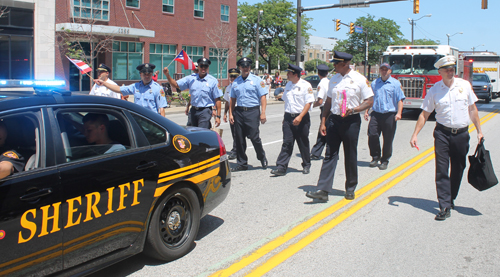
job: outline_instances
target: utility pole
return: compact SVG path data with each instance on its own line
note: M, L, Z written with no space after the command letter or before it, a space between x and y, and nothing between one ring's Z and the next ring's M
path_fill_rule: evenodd
M300 66L301 54L301 12L302 14L301 0L297 0L297 28L296 47L296 57L295 62L297 66Z

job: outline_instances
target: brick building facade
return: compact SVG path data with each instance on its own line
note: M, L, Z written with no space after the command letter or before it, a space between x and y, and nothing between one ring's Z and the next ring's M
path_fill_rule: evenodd
M236 54L231 49L236 47L237 17L237 0L212 0L208 1L198 0L55 0L56 12L56 31L67 30L79 34L86 34L91 27L98 40L112 37L113 42L109 52L99 54L94 60L94 64L104 63L112 68L111 78L120 85L133 83L141 79L135 67L140 64L147 62L154 63L160 71L159 84L166 79L161 72L162 67L169 65L170 72L175 73L179 76L190 74L190 71L185 71L180 63L172 61L183 48L194 62L201 56L209 58L212 63L209 73L222 80L222 85L228 85L227 68L233 67L236 62ZM55 53L55 78L64 78L70 85L70 90L90 90L88 76L81 76L76 69L65 57L65 52L56 42ZM228 38L208 38L207 33L221 33L213 31L221 29ZM221 56L217 50L229 48L229 54L227 58ZM84 44L91 48L90 42L83 40ZM92 23L88 18L97 18Z

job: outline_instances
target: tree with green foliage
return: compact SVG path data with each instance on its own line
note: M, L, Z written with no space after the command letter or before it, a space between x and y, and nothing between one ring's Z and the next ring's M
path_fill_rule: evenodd
M333 63L329 63L321 60L319 59L315 59L305 62L304 67L305 71L310 72L316 72L317 70L317 66L321 64L324 64L328 66L330 71L334 69Z
M251 48L253 53L255 53L256 29L259 10L264 11L259 20L259 63L267 64L268 72L278 67L278 60L282 69L285 68L290 59L287 57L291 54L295 54L296 24L296 9L293 3L285 0L266 0L261 3L250 5L245 2L239 5L238 17L237 38L237 43L238 53L243 53L246 49ZM302 20L301 31L307 42L309 36L307 32L311 27L309 23L310 19L302 13ZM256 55L253 54L252 59Z
M414 41L413 45L439 45L441 44L439 40L436 41L428 39L414 39ZM403 45L411 45L411 41L405 39Z

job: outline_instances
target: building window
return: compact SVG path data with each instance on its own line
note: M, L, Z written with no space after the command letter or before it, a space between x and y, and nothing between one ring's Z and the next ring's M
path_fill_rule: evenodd
M151 43L150 46L150 63L154 64L159 71L161 72L163 68L168 66L169 71L173 77L173 75L175 72L175 63L172 62L176 55L176 45L159 44L155 44ZM160 73L159 79L164 79L160 76L165 76Z
M114 41L113 44L112 64L113 80L140 80L140 76L139 71L135 69L139 65L143 63L143 43L120 41Z
M73 17L78 18L94 19L96 20L109 21L109 0L73 0Z
M126 6L129 7L140 8L140 0L126 0Z
M186 52L189 57L193 62L197 62L197 60L203 57L204 53L204 49L203 47L193 46L183 46L182 49ZM189 70L184 70L183 66L182 69L182 74L183 72L184 76L188 76L192 74L192 71L188 69Z
M227 61L228 53L229 49L219 48L210 48L209 51L209 58L211 62L209 69L209 73L213 76L218 79L227 79L227 72L228 70L227 65Z
M317 59L319 59L319 54L317 54Z
M322 60L326 59L325 58L325 55L323 53L322 55Z
M163 12L170 13L174 13L174 0L163 0Z
M194 0L194 17L204 18L204 1L202 0Z
M221 21L228 22L229 22L229 6L227 5L221 5Z
M312 58L313 57L313 53L309 53L309 58Z

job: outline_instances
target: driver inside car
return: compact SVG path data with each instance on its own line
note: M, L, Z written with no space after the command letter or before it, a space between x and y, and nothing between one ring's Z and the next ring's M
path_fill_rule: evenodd
M8 134L8 132L4 122L0 120L0 154L1 152L0 159L0 180L14 173L23 171L26 162L23 156L22 156L11 147L6 145L6 141Z
M127 150L124 146L118 142L111 140L108 134L109 122L108 116L104 114L94 113L89 113L84 116L82 120L83 124L83 132L88 143L98 145L109 145L109 148L103 150L105 150L104 154Z

